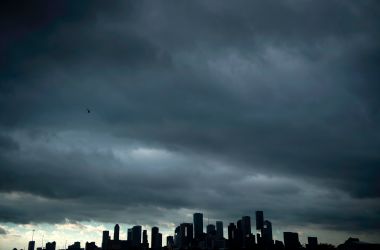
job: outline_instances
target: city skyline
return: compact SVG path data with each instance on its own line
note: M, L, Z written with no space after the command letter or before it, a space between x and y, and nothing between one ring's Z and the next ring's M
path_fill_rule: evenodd
M158 227L154 226L150 228L151 235L147 234L148 230L140 225L135 225L127 229L128 234L120 235L120 224L115 224L113 230L103 230L102 235L101 244L97 246L95 241L87 241L83 245L81 241L77 240L71 244L66 241L64 247L60 248L55 241L49 242L45 241L45 246L42 238L41 244L40 248L34 239L34 229L33 231L32 240L28 242L28 246L27 250L54 250L58 249L79 250L120 250L137 249L146 250L150 249L154 250L169 249L232 249L283 250L310 249L310 250L325 249L331 249L332 245L329 243L321 243L317 236L307 236L307 240L304 244L300 240L300 232L282 232L283 238L281 239L273 237L272 224L264 215L263 211L255 211L255 219L248 215L243 216L235 222L230 222L227 227L223 227L223 221L218 220L213 223L207 219L207 223L204 227L203 213L197 212L193 214L193 223L183 222L176 226L173 234L163 237ZM356 238L348 237L346 241L339 244L338 249L352 249L350 245L360 241L361 250L368 249L376 249L380 244L374 243L365 243ZM347 248L343 247L347 244ZM148 239L150 235L150 242Z
M80 236L84 240L98 239L102 231L119 223L122 236L126 235L125 226L141 225L149 230L146 235L151 242L150 226L158 226L159 231L154 238L158 241L172 232L172 228L182 222L194 223L192 214L202 210L205 228L207 219L229 223L239 218L249 234L247 219L241 215L252 215L257 210L264 211L270 220L259 225L273 228L273 237L282 238L283 231L300 232L301 242L310 234L325 242L339 245L350 236L369 242L379 242L380 228L380 77L378 68L380 64L380 0L190 0L137 0L104 1L100 0L21 0L0 2L0 250L14 242L19 249L31 238L33 228L38 239L55 240L61 245ZM252 232L258 225L251 224Z

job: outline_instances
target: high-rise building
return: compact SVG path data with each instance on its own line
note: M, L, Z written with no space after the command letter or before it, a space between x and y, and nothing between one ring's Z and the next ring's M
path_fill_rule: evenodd
M149 245L148 241L147 230L143 230L142 239L142 247L144 250L149 249Z
M130 227L127 231L127 239L128 241L132 241L132 230Z
M135 225L137 226L133 226L132 231L132 245L135 247L137 247L141 245L142 228L140 225Z
M264 225L264 218L263 211L256 211L256 229L261 231Z
M307 249L317 249L318 245L318 241L317 237L308 237L308 240Z
M191 223L181 223L179 229L179 243L178 247L186 248L190 246L193 239L193 224Z
M162 246L162 237L161 240L161 244L158 243L160 243L159 240L160 242L159 235L159 228L157 227L152 227L151 234L151 248L154 249L160 249Z
M249 236L251 233L251 220L250 216L243 216L241 221L242 225L242 232L244 237L249 237Z
M216 235L218 239L222 239L224 235L223 234L223 222L221 221L216 221Z
M202 238L203 234L203 214L201 213L195 213L193 214L194 232L194 238L198 240Z
M214 235L216 234L216 230L215 226L216 225L211 224L207 225L206 230L206 231L208 235Z
M35 248L35 241L29 241L28 248L28 250L34 250Z
M267 248L273 245L272 225L270 221L266 220L265 219L262 231L262 234L264 246L268 247Z
M107 249L108 243L110 239L109 232L110 231L103 231L102 244L102 249Z
M119 234L120 228L118 224L116 224L114 228L114 240L117 241L119 240Z
M45 250L55 250L56 248L56 242L55 241L53 242L47 242L45 248Z
M298 233L292 232L285 232L283 233L285 249L290 250L299 249L301 246L299 240Z
M230 223L228 226L228 240L230 240L231 241L236 239L236 227L234 223Z
M167 236L166 244L168 248L169 249L173 249L174 247L174 240L173 236Z

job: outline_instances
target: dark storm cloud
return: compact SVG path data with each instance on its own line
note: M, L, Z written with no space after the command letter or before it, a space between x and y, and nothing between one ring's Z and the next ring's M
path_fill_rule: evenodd
M242 1L235 3L216 1L136 2L129 1L106 3L102 1L40 1L16 5L12 3L3 9L1 50L0 125L3 129L0 139L0 189L3 194L0 220L22 223L33 221L62 222L65 218L106 221L112 208L132 209L147 205L152 222L157 208L172 209L183 208L206 209L217 216L232 219L255 206L265 208L274 218L287 223L314 223L336 228L378 229L379 207L380 186L378 182L380 158L378 69L379 61L379 33L377 28L379 4L375 1ZM130 158L136 148L130 144L171 152L167 160L147 161L145 155L134 161ZM129 158L122 160L115 156L117 138L129 138L122 143ZM362 207L368 208L369 213L357 215ZM351 210L341 213L342 205L351 206ZM76 148L80 138L89 143ZM41 197L40 203L31 203L35 196ZM253 191L250 195L240 193L244 189ZM50 212L34 214L41 208ZM334 195L346 197L338 202ZM280 208L272 204L280 199ZM88 106L92 111L89 116L85 111ZM291 204L305 204L303 209ZM267 176L262 182L258 174ZM72 204L71 208L61 204Z

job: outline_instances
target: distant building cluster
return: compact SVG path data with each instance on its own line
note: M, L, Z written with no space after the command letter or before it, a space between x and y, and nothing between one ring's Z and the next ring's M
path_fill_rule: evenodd
M227 239L224 236L223 221L218 221L214 224L210 224L206 225L206 233L204 230L204 221L202 213L193 213L193 223L183 223L175 228L174 235L166 237L166 245L163 247L163 239L158 227L152 227L150 241L148 241L147 230L143 230L139 224L128 229L127 234L127 239L120 239L120 226L116 223L113 233L112 239L109 231L103 231L101 246L97 246L94 242L87 242L82 249L80 242L76 242L64 248L67 250L167 250L180 250L184 249L193 250L239 250L243 249L248 250L299 250L303 249L312 250L334 249L343 250L380 250L380 244L372 244L362 242L355 238L350 238L344 243L337 247L327 244L319 244L317 237L308 237L308 243L304 246L300 244L298 232L283 232L283 241L277 240L273 240L272 228L272 224L269 220L265 220L263 211L256 211L256 229L254 234L252 231L251 220L251 216L244 216L235 223L229 223L227 229L228 230ZM45 248L37 247L36 250L56 250L56 242L47 242ZM35 241L29 241L28 250L35 250Z

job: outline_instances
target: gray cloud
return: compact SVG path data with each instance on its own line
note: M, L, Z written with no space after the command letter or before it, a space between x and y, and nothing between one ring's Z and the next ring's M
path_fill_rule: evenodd
M107 4L101 1L89 2L59 1L47 4L43 1L23 6L36 11L21 11L12 3L5 9L8 15L3 15L1 52L5 55L0 72L0 125L2 132L0 139L0 189L2 193L1 220L22 223L33 221L58 222L67 218L77 220L117 220L123 217L117 211L109 218L110 210L130 211L136 219L146 212L145 220L152 222L159 209L170 211L180 208L206 210L212 215L232 219L255 208L264 208L279 224L321 224L327 228L354 230L378 230L380 190L378 181L380 157L378 69L379 33L377 28L379 4L374 1L290 1L243 2L233 3L216 1L166 2L119 2ZM42 208L48 212L36 217L33 211ZM92 111L90 115L84 113L88 106ZM342 212L341 207L353 208ZM32 202L36 196L42 200Z

